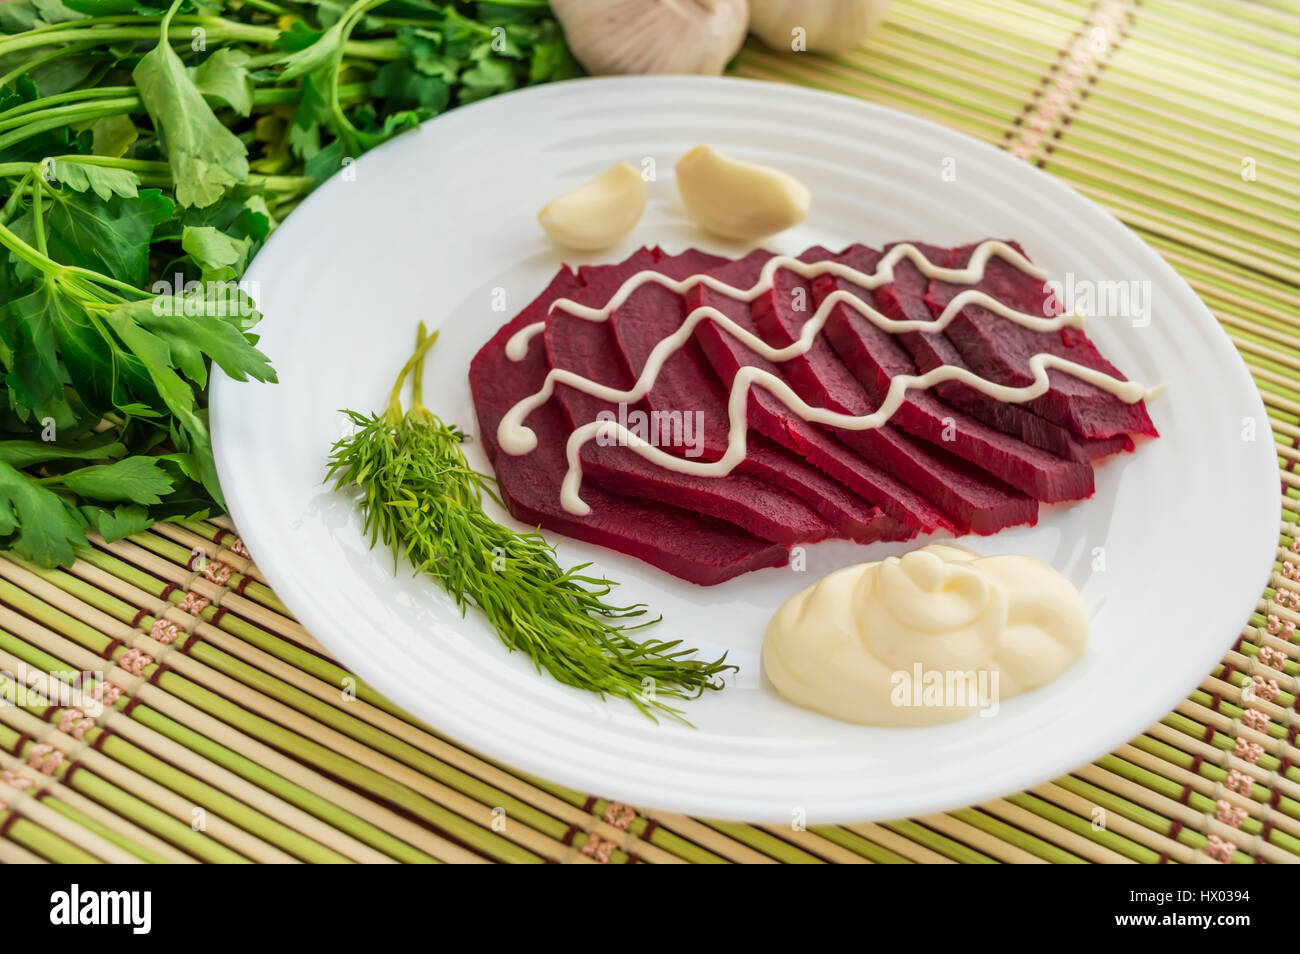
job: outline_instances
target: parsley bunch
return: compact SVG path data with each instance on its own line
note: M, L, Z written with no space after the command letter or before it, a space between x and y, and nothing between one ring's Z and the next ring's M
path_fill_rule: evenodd
M0 4L0 470L0 546L41 564L69 563L90 528L113 540L165 519L203 515L223 507L210 445L205 391L213 362L235 379L275 380L252 330L260 318L249 291L237 284L247 264L280 220L316 185L368 148L445 110L513 87L576 75L557 25L543 0L441 3L430 0L246 0L229 3L177 0L165 9L135 0L11 0Z

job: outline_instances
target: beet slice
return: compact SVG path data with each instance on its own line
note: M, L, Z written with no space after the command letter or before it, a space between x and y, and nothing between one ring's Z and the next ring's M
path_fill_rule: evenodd
M629 447L605 446L591 440L580 453L585 476L611 490L662 502L733 523L764 539L787 545L828 539L833 529L806 503L788 491L737 472L723 477L700 477L679 473L649 462ZM610 322L591 322L557 310L546 319L545 344L551 367L567 369L598 383L626 390L635 383L619 356ZM627 278L649 267L679 279L711 268L725 260L698 252L665 258L658 250L644 250L620 265L589 267L579 272L586 285L574 298L583 304L604 307ZM620 416L615 405L563 384L556 388L555 398L575 428L597 419L603 411ZM637 315L680 306L678 295L653 282L641 287L620 307L635 321Z
M697 340L705 321L683 348L666 360L642 408L666 424L675 422L674 433L697 438L692 446L660 446L672 453L715 462L727 451L730 428L728 393L716 376ZM796 455L753 433L749 436L746 456L733 473L744 474L789 491L810 505L831 527L835 535L861 542L906 537L908 529L866 500L854 494ZM681 295L641 295L611 315L611 327L629 377L634 379L642 372L654 347L681 328L689 311Z
M483 346L471 363L469 379L484 448L496 472L501 495L511 513L521 521L629 555L695 584L714 585L755 569L786 564L787 550L720 521L710 520L676 508L615 495L595 486L584 487L584 498L592 510L580 518L563 510L558 495L567 466L563 450L571 425L553 401L532 412L526 422L538 435L538 447L526 455L514 456L503 453L497 440L497 427L504 414L520 400L540 389L550 367L541 340L534 340L524 360L514 362L505 355L505 344L516 331L543 318L552 300L577 294L583 286L568 268L562 269L543 293Z
M946 329L946 335L975 372L991 381L1021 387L1034 381L1027 363L1032 356L1044 351L1125 380L1124 376L1103 357L1082 329L1065 327L1056 332L1035 331L994 314L977 305L966 306ZM1143 402L1129 404L1106 391L1063 372L1050 369L1048 376L1052 388L1045 394L1023 405L1037 414L1086 438L1110 438L1122 434L1158 436ZM989 258L982 281L973 286L931 281L925 301L935 316L960 292L974 286L1016 310L1035 315L1059 314L1060 304L1044 283L996 256ZM965 267L976 246L968 245L950 250L946 264L950 267Z
M1132 452L1136 446L1133 440L1128 434L1121 434L1111 438L1080 439L1080 445L1091 461L1098 461L1115 454Z
M948 381L937 385L934 391L942 400L993 427L1032 445L1069 460L1088 462L1094 457L1069 430L1034 413L1025 405L991 400L987 395L959 381ZM931 282L910 259L904 258L894 265L894 280L872 291L877 309L894 320L929 321L936 320L925 300ZM944 364L973 370L944 333L907 332L896 336L922 373ZM944 266L951 250L916 242L909 242L933 263ZM882 250L888 252L899 243L891 243Z
M767 390L757 387L750 389L747 416L750 428L805 460L856 495L875 504L900 525L898 530L889 532L885 539L903 539L941 527L952 529L944 514L921 496L844 445L839 444L823 430L797 416ZM788 384L782 366L768 361L712 322L701 322L694 337L727 391L738 369L752 364ZM711 305L754 336L761 336L750 314L750 306L700 285L687 294L686 309ZM759 250L736 262L715 268L708 274L737 288L752 286L772 253Z
M859 431L836 429L834 435L883 469L921 493L949 515L957 529L987 535L1012 525L1036 523L1038 502L941 449L908 434L891 422L880 428ZM819 334L806 354L782 363L788 378L807 403L857 417L875 411L877 403L839 357L824 336ZM777 271L773 288L755 301L751 313L767 341L779 347L795 342L805 321L814 311L811 283L789 270ZM806 261L820 261L834 256L827 249L816 247L800 256Z
M1093 473L1090 463L1068 460L1019 440L939 400L935 394L921 390L908 391L893 418L901 428L936 445L1039 500L1052 503L1086 498L1093 493ZM879 327L845 303L833 307L823 331L828 341L869 393L874 407L883 402L893 377L917 374L917 365L895 335ZM845 279L823 274L813 281L814 305L818 306L835 291L846 291L875 305L874 293ZM864 273L875 272L883 253L862 245L852 245L834 260Z
M917 535L917 529L912 523L898 520L873 503L869 497L832 478L829 473L751 430L748 456L742 467L744 472L790 491L813 507L835 531L835 536L861 543L908 540Z

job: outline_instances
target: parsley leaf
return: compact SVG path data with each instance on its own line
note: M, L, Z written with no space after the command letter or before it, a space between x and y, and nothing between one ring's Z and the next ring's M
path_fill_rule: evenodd
M132 73L142 101L165 145L175 184L176 200L183 206L208 206L220 199L228 189L245 179L249 172L246 148L239 138L220 122L164 36L157 46L142 58Z
M83 505L78 508L83 518L109 543L148 529L155 521L149 510L139 505L121 504L110 509L95 505Z
M68 188L80 192L91 190L101 199L108 202L114 195L132 199L138 195L139 176L128 169L76 161L75 159L60 159L53 163L54 176Z
M215 52L196 68L189 71L197 89L205 96L226 104L241 116L248 116L252 109L252 83L248 76L247 64L249 60L248 54L239 50L224 48Z
M85 543L85 521L74 507L58 495L6 463L0 462L0 546L14 550L23 557L44 566L72 563L75 558L74 548Z
M252 242L247 238L235 238L211 226L186 226L183 231L181 241L182 247L205 271L231 268L235 271L242 271L247 260Z
M88 527L113 540L143 529L156 520L205 515L222 504L208 430L206 388L213 363L238 380L276 380L251 331L261 316L237 282L262 244L311 188L365 150L450 108L521 85L577 74L557 24L543 0L303 0L230 4L201 0L0 0L0 545L41 563L68 562Z
M89 439L66 445L53 442L29 440L0 440L0 461L16 468L25 468L40 464L63 460L109 459L123 456L126 452L126 447L116 439L112 431L105 431Z
M55 331L57 324L69 305L48 281L40 281L33 292L10 302L0 310L0 337L10 354L5 384L19 403L20 413L29 412L37 421L52 419L64 427L73 421L73 413L64 393L64 376L60 368Z
M162 496L172 491L174 485L167 473L148 456L133 456L108 464L90 465L60 475L53 481L70 492L79 496L105 502L122 502L148 505L161 503Z
M94 270L136 287L144 286L148 276L150 244L156 226L170 218L174 211L174 204L157 189L142 189L133 198L113 195L106 199L93 192L76 192L66 189L51 191L46 221L48 254L56 260ZM34 226L31 211L14 226L22 234L29 234Z

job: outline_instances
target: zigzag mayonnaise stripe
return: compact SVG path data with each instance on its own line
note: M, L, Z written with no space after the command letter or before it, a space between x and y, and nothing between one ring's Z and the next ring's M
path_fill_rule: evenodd
M762 386L805 420L847 430L866 430L884 426L901 405L909 389L925 390L946 381L960 381L997 400L1015 404L1032 400L1049 391L1048 369L1057 369L1102 389L1129 403L1148 399L1160 392L1047 353L1038 353L1028 361L1035 383L1021 387L999 385L953 365L941 365L922 375L895 375L880 408L866 416L846 415L809 405L782 381L763 369L745 366L734 377L729 399L729 436L727 452L716 462L700 462L677 457L654 447L615 421L591 421L570 434L566 449L569 467L561 489L561 504L571 513L584 516L590 509L580 498L582 446L598 437L625 444L650 462L669 470L704 477L727 476L747 454L747 396L752 385ZM498 442L511 455L527 454L537 446L536 433L522 424L530 413L550 399L558 382L612 403L634 403L650 392L664 363L688 341L700 321L711 320L754 351L777 363L807 354L836 304L847 304L887 332L941 332L967 304L977 304L1034 330L1047 331L1081 324L1081 319L1072 315L1045 318L1014 311L987 294L971 288L954 298L936 321L896 321L881 314L856 295L839 289L827 297L804 325L799 340L784 348L775 349L709 305L694 309L676 332L657 343L632 389L618 390L562 368L549 371L542 388L510 409L498 425ZM1006 243L990 240L977 247L966 269L935 267L914 245L896 245L871 275L834 262L807 263L781 255L767 262L755 286L740 290L701 273L678 281L648 269L630 277L603 308L596 309L562 298L551 305L587 321L605 321L641 285L652 281L681 294L700 284L747 303L771 288L778 268L788 268L808 278L830 273L871 289L892 280L894 263L906 256L928 277L957 284L980 281L989 258L995 254L1036 278L1046 276ZM524 328L507 342L507 355L517 361L526 353L529 342L545 325L541 322Z
M874 273L868 274L836 262L806 263L795 257L775 256L766 263L757 282L748 289L738 289L704 273L677 280L652 270L645 270L629 277L604 307L595 308L567 299L557 299L550 307L550 311L560 310L588 321L606 321L638 288L647 283L659 284L681 295L700 284L736 300L751 303L773 287L776 272L781 269L793 271L808 279L830 273L871 290L894 280L893 266L902 258L908 258L929 278L959 284L971 284L982 280L988 259L997 255L1033 277L1046 280L1046 273L1032 264L1011 246L996 240L987 240L977 247L965 268L956 269L933 265L913 244L901 243L883 257ZM987 294L973 289L962 293L961 306L951 309L954 314L966 305L977 304L1011 320L1036 330L1053 330L1067 324L1081 325L1081 320L1066 315L1059 319L1048 319L1013 310ZM877 311L857 296L850 296L848 303L882 329L892 333L912 331L935 332L942 330L952 318L941 318L939 322L895 321ZM522 360L533 337L544 331L545 321L539 321L524 327L507 341L506 355L513 360Z

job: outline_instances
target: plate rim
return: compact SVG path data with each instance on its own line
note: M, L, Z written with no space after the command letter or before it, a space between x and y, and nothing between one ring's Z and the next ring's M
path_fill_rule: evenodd
M1075 204L1081 201L1125 233L1146 252L1159 277L1185 291L1216 350L1232 355L1233 376L1217 385L1238 390L1261 423L1268 420L1262 397L1226 332L1193 289L1160 254L1115 215L1064 182L986 142L942 124L883 105L830 92L739 77L631 76L627 77L587 77L517 90L450 111L421 125L469 121L464 117L487 111L504 101L563 94L564 90L595 85L749 87L770 96L815 100L878 116L885 121L962 142L962 147L998 157L995 161ZM547 778L586 793L596 792L643 807L715 818L760 822L789 822L791 808L783 799L779 811L766 793L755 797L737 811L719 797L678 797L661 788L649 793L640 785L581 762L556 763L518 740L507 737L448 706L436 712L438 732L523 772ZM236 413L220 411L237 400L240 386L214 366L210 399L212 437L218 472L229 511L251 551L263 558L256 562L279 597L311 634L329 646L330 618L310 594L309 575L277 563L272 529L259 519L239 520L241 511L247 516L257 495L255 483L242 478L248 462L229 459L222 419L238 420ZM821 802L816 813L818 821L850 822L926 814L961 807L1016 792L1085 764L1075 755L1053 758L1047 750L1031 762L1036 768L1009 781L995 781L1011 773L987 776L981 785L970 785L960 804L927 790L914 792L905 810L880 812L845 799ZM337 660L360 675L369 685L413 715L415 709L435 710L437 705L416 705L413 691L391 670L362 655ZM1141 732L1171 710L1197 684L1190 680L1187 688L1171 701L1157 693L1158 701L1134 706L1133 728L1086 759L1091 762ZM299 209L324 203L332 182L325 182L305 198ZM1258 591L1265 587L1275 559L1275 544L1270 544L1267 568L1259 574ZM1268 450L1267 499L1275 492L1276 464ZM1197 671L1206 674L1232 643L1227 636L1222 650ZM403 141L400 136L359 158L358 163ZM265 255L277 238L274 232L257 257ZM1242 614L1239 631L1253 613L1253 605ZM1269 516L1270 541L1277 530ZM1259 492L1266 490L1262 467ZM1262 454L1272 441L1260 441ZM969 791L982 793L968 799Z

